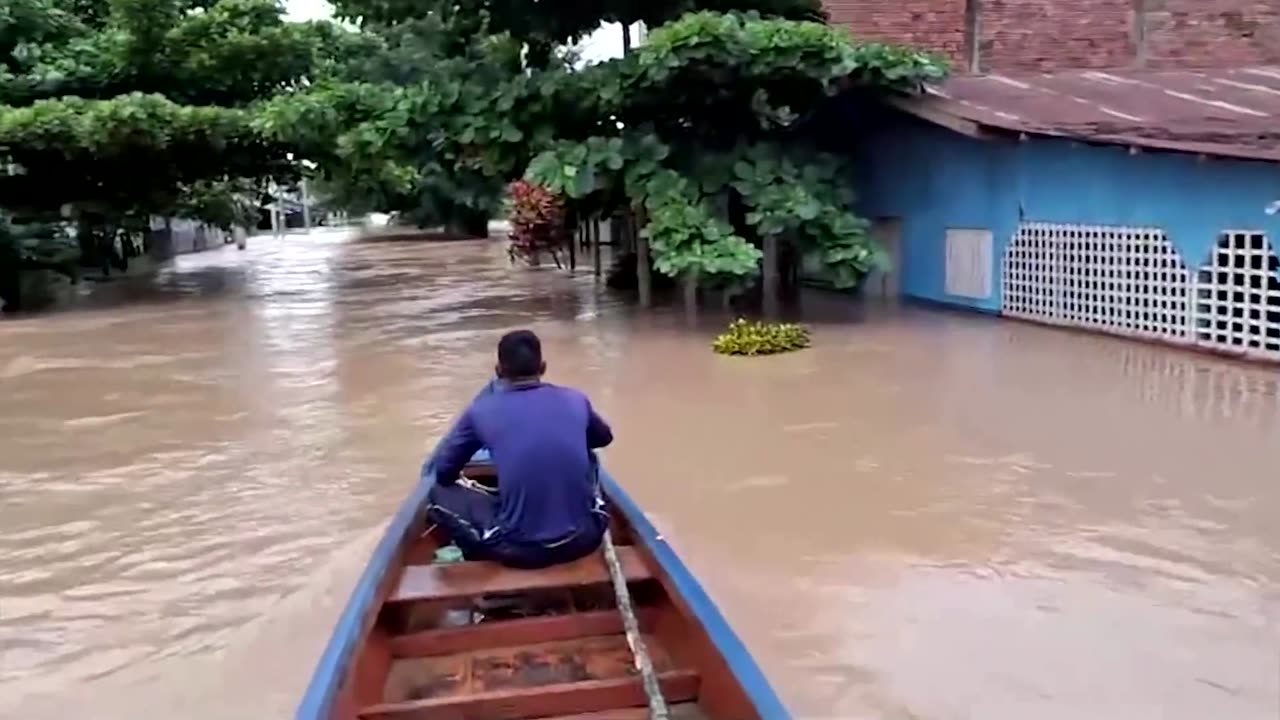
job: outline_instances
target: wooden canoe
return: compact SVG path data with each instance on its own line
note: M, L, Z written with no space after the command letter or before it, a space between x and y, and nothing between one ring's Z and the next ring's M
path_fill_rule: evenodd
M440 530L428 528L422 508L434 478L430 470L394 517L351 596L296 713L297 720L509 720L556 717L562 720L643 720L649 717L646 693L627 642L602 551L573 563L535 571L516 570L485 562L434 563ZM612 514L611 533L653 669L673 720L772 720L791 717L760 670L700 585L618 484L601 468L601 480ZM521 597L521 613L510 617L476 611L477 597ZM480 453L465 473L470 478L493 476L486 453Z

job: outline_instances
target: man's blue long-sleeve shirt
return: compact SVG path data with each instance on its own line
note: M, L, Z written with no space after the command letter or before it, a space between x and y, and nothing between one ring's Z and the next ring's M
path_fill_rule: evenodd
M577 390L547 383L514 384L502 384L478 395L464 412L435 455L436 482L453 484L469 460L482 448L488 448L499 475L497 527L489 531L490 538L513 542L543 543L559 541L576 532L593 529L596 498L590 451L612 443L611 428L593 409L586 395Z

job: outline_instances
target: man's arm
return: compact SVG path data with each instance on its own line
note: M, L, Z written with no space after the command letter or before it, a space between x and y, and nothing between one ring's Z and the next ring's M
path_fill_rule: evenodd
M470 406L468 407L448 435L441 443L439 451L436 456L436 482L443 485L451 485L456 481L467 464L476 453L483 448L483 444L476 430Z
M589 450L606 447L613 441L613 433L607 422L595 412L589 400L587 400L588 421L586 435Z

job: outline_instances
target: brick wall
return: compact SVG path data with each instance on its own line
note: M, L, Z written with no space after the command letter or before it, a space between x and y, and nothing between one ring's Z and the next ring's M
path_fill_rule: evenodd
M905 43L941 52L952 61L955 73L967 70L970 3L977 9L980 68L992 72L1045 71L1078 68L1126 68L1140 66L1162 69L1185 67L1227 67L1280 63L1280 0L825 0L832 22L847 26L859 37Z
M1146 61L1150 68L1196 67L1236 67L1280 62L1280 2L1261 0L1145 0Z
M931 49L946 55L956 68L960 67L965 41L965 14L966 0L825 0L824 4L830 16L830 23L847 26L858 38L900 42Z
M983 71L1042 71L1063 68L1110 68L1132 65L1134 57L1132 34L1133 0L1061 0L1057 2L1042 0L983 0L981 6L981 31L980 64Z

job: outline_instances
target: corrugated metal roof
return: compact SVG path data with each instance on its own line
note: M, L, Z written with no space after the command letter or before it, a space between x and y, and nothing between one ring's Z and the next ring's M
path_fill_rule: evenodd
M956 77L929 89L925 97L898 105L934 120L941 113L965 120L984 128L1069 137L1096 142L1280 162L1280 66L1215 70L1149 71L1073 71L1042 75L992 75Z

